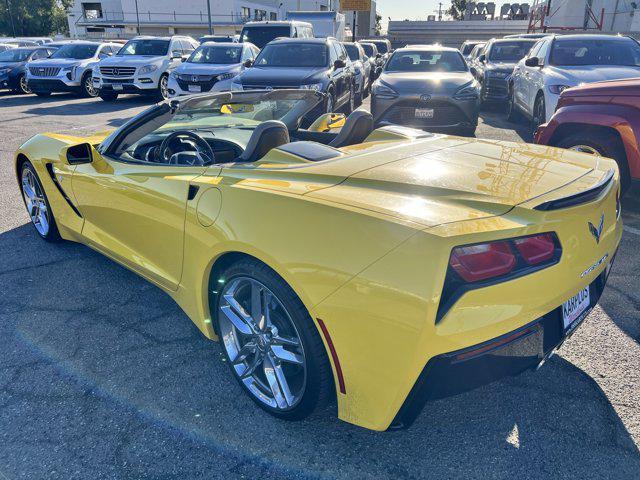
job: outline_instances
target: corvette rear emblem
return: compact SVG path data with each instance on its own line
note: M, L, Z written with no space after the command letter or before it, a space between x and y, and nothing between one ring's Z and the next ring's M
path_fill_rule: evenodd
M597 244L599 243L601 235L603 230L604 224L604 213L600 216L600 220L599 224L597 228L590 222L588 222L588 225L590 233L592 234L595 239Z

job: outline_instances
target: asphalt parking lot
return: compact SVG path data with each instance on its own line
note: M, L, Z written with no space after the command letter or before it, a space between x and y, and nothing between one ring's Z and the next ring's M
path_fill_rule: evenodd
M599 305L582 327L540 371L526 373L459 396L430 403L410 430L375 433L338 421L330 410L298 423L280 422L258 410L230 376L218 345L205 339L169 297L134 274L84 246L71 243L49 244L41 241L28 223L14 175L13 151L30 136L43 131L82 133L116 127L148 105L148 99L128 96L112 104L59 94L46 99L30 96L0 95L0 406L0 479L144 478L163 479L210 478L566 478L640 478L640 198L637 194L624 200L625 234L607 287ZM527 126L508 124L499 111L485 111L477 137L522 141L530 140Z

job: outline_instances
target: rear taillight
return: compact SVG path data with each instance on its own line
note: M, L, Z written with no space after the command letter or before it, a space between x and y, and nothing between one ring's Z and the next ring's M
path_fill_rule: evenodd
M562 251L557 235L552 231L533 235L477 244L459 246L452 249L449 261L449 265L439 306L436 321L440 320L453 304L467 291L487 286L529 274L555 264L559 261Z
M512 270L516 263L516 259L508 243L509 242L496 242L467 246L457 247L452 250L449 264L466 282L473 282L507 274Z

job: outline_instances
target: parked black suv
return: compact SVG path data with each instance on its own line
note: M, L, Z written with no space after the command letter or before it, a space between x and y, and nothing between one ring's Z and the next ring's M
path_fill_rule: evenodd
M323 107L324 111L331 112L343 108L349 113L354 109L355 79L345 48L335 38L295 38L277 39L270 42L263 48L251 67L246 69L232 80L231 90L254 90L291 88L316 90L325 93L327 97ZM323 113L318 111L313 114Z

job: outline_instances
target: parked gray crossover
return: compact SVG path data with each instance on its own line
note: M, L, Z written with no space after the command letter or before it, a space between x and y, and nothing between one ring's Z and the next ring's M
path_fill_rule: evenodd
M437 45L410 46L396 50L387 62L380 77L373 85L371 103L371 110L377 125L396 124L437 131L445 130L464 135L473 135L477 126L479 106L479 85L471 74L465 61L458 50Z

